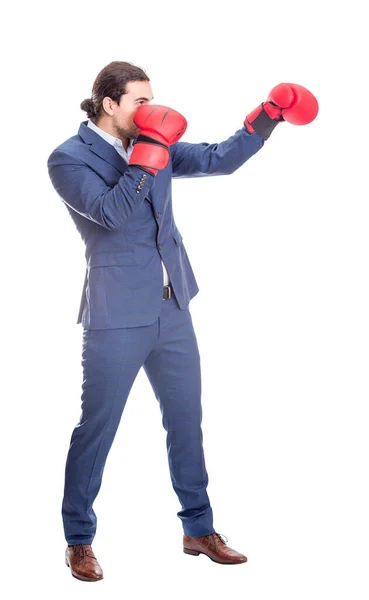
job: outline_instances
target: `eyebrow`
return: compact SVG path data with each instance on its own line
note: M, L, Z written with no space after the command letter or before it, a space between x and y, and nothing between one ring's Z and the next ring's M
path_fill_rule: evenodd
M145 100L150 101L148 98L144 97L139 97L141 98L136 98L135 101L140 100ZM153 96L151 100L154 99L154 96Z

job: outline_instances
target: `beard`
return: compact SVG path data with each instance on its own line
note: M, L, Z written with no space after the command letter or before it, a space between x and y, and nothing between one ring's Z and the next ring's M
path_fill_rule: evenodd
M137 138L138 135L140 130L139 129L134 123L132 126L128 127L116 126L117 136L117 137L122 138L133 139Z

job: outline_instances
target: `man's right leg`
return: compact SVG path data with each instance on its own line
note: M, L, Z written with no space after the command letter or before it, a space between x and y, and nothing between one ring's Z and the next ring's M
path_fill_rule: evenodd
M92 505L100 489L105 463L116 433L127 398L136 377L157 339L158 325L156 321L153 325L141 327L101 330L83 330L83 340L82 357L83 377L81 402L82 412L79 421L72 433L65 469L65 482L62 512L65 537L69 545L82 544L92 544L96 531L97 520Z

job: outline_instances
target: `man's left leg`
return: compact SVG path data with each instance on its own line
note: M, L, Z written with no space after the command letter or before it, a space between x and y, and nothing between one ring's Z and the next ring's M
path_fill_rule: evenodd
M207 492L208 476L206 469L203 449L201 393L201 374L199 350L189 310L181 310L174 296L162 302L162 309L159 318L159 333L157 342L143 365L160 406L163 426L167 432L166 443L171 481L182 507L181 511L176 514L182 521L184 533L194 537L206 536L214 532L212 510Z

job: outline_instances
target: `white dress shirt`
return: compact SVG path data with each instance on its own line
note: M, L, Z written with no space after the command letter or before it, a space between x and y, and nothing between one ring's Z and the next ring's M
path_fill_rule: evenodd
M97 126L89 118L87 126L89 127L114 147L119 154L128 164L130 156L132 152L133 148L133 139L130 139L129 144L126 151L123 145L121 140L106 132ZM169 281L169 276L164 264L161 260L163 271L163 285L168 285Z

